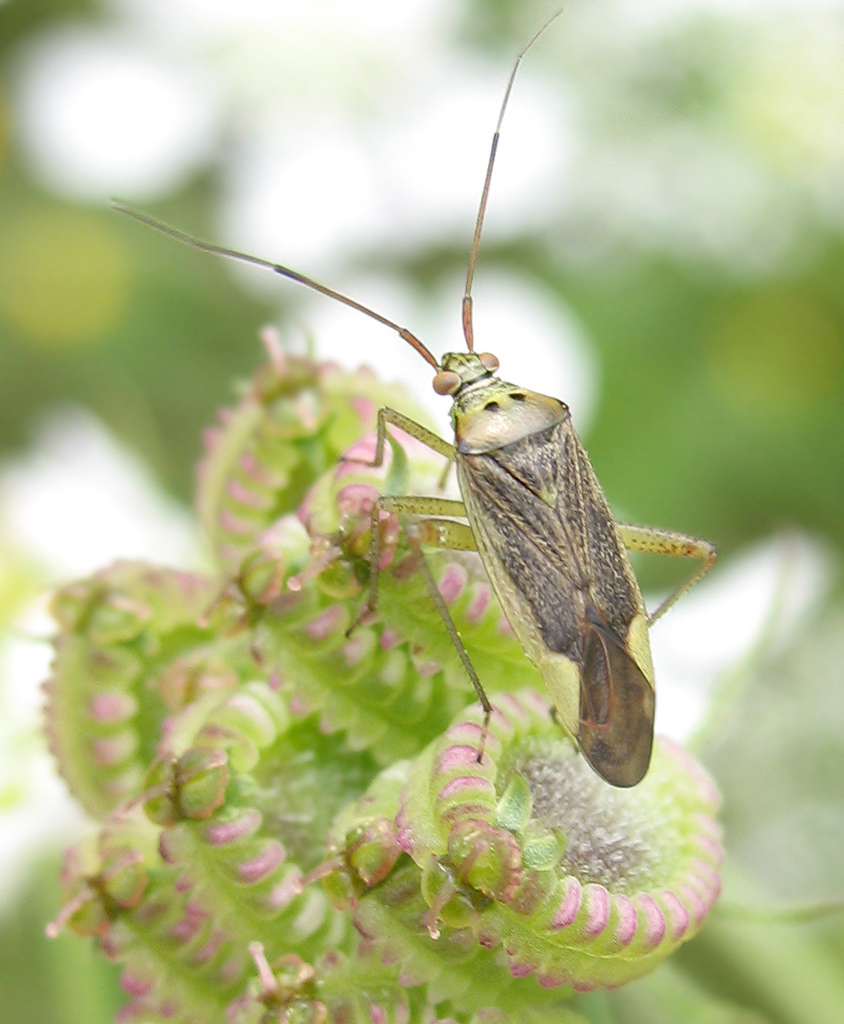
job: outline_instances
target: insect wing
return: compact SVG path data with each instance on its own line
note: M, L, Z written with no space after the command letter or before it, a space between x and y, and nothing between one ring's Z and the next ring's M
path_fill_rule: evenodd
M586 758L603 778L617 786L633 786L644 776L650 759L655 704L645 610L631 567L592 467L565 411L558 422L503 446L470 452L461 449L459 419L456 463L462 495L479 551L496 593L522 646L541 673L564 726L577 737Z
M577 737L584 756L601 776L614 785L624 787L636 785L646 773L650 760L653 738L655 705L653 684L609 629L592 620L595 609L588 609L587 616L590 620L587 636L585 657L580 679L580 719Z

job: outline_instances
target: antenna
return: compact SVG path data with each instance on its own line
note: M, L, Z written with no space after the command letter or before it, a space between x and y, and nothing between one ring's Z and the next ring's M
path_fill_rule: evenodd
M462 307L462 319L464 335L469 352L474 351L471 292L485 215L493 169L503 120L517 72L525 56L539 38L564 11L561 7L545 21L529 40L517 56L511 71L505 91L492 141L490 153L476 221L469 261Z
M112 200L111 205L117 211L127 215L149 227L195 249L245 263L265 268L348 306L392 329L413 348L436 370L440 369L439 363L427 348L412 332L353 299L283 265L236 250L202 240L153 217L129 207L118 201Z

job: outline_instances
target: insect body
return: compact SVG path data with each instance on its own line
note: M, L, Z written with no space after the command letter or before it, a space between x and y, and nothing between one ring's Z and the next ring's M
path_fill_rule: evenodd
M564 725L576 737L587 759L604 778L618 785L637 783L645 773L650 759L655 705L645 609L627 557L602 492L564 403L478 374L484 359L448 356L443 365L460 367L461 388L454 394L455 458L461 493L477 546L494 588L525 651L538 668Z
M469 262L463 302L463 325L467 352L446 353L440 363L412 332L364 305L282 265L201 241L118 204L118 209L194 247L264 267L341 302L393 329L435 369L434 390L453 399L454 445L394 409L379 410L375 466L383 462L388 424L394 425L455 462L462 501L436 497L381 497L373 511L368 610L377 607L380 554L379 516L384 512L417 516L413 540L449 549L477 551L515 634L547 686L561 724L575 737L586 759L606 782L623 787L636 785L648 770L653 736L655 700L648 627L708 570L716 556L713 546L692 536L615 522L564 402L497 379L498 359L489 353L474 353L471 288L501 124L518 66L550 20L537 32L517 58L509 78L492 143ZM648 617L626 550L697 557L701 567ZM489 720L491 705L423 558L421 563L437 606Z
M478 551L498 598L521 645L542 676L563 726L575 737L586 759L603 779L617 786L635 786L648 770L653 737L655 701L648 626L701 577L713 563L716 551L708 542L677 533L615 522L564 402L502 381L495 376L499 361L492 354L446 353L434 379L434 389L453 398L454 446L392 409L380 410L376 465L383 459L386 425L390 422L455 461L462 501L431 497L381 497L378 509L427 517L464 517L468 524L442 518L422 520L424 540L442 548ZM626 550L701 557L702 567L648 617ZM491 708L443 603L437 603L488 716ZM379 565L378 510L373 515L371 566ZM377 575L372 573L368 607L376 607Z

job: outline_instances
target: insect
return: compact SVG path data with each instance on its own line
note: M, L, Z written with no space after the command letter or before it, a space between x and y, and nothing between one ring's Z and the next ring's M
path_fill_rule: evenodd
M530 48L561 11L537 31L516 58L507 83L493 138L471 247L462 308L466 352L447 352L439 362L411 331L357 301L283 265L203 241L120 204L115 208L197 249L260 266L341 302L392 329L434 368L433 390L452 399L453 444L392 408L379 410L375 466L383 463L388 424L408 433L455 464L462 500L416 496L382 496L374 507L370 566L378 567L380 550L378 520L383 513L418 516L413 542L455 550L476 550L519 642L542 676L560 720L598 775L618 788L637 785L648 769L653 739L655 696L648 627L707 572L715 560L715 548L704 540L673 532L615 521L564 402L499 380L495 355L475 352L472 319L472 285L502 122L518 68ZM628 555L628 550L701 559L698 569L648 616ZM484 738L492 709L481 682L427 567L428 586L484 709ZM375 610L378 596L378 573L372 567L366 609Z

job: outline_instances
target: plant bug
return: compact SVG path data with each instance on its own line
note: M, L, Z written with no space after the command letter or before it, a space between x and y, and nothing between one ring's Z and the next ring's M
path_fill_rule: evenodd
M559 11L536 32L516 58L507 83L493 137L469 258L462 310L466 352L447 352L439 362L412 332L357 301L281 264L203 241L116 202L116 209L194 248L263 267L347 305L395 331L434 368L433 390L452 399L453 444L392 408L379 410L375 465L383 463L388 424L407 433L455 464L462 500L416 496L381 496L373 511L368 599L361 616L377 607L380 546L378 523L383 512L419 517L410 534L412 544L478 552L494 590L521 645L542 676L562 725L575 739L587 761L604 780L617 787L635 786L647 772L653 740L655 697L648 627L711 568L716 550L707 541L675 532L616 522L573 425L567 404L497 379L498 359L491 353L475 353L472 320L472 285L501 127L518 68L530 48L558 15ZM701 566L648 616L627 551L699 558ZM492 707L425 561L420 562L439 611L485 712L481 751Z

